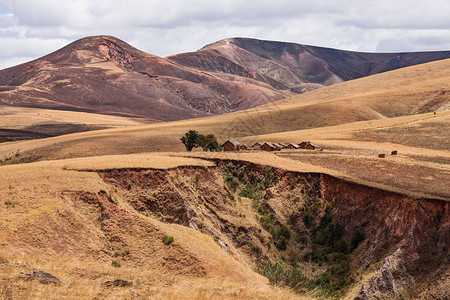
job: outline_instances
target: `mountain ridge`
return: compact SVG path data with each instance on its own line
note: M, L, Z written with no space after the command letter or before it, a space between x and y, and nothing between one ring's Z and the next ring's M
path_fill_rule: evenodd
M69 110L131 116L163 121L167 121L215 115L251 108L329 85L406 66L450 57L450 51L389 54L365 53L347 51L290 43L241 38L229 38L208 45L195 52L183 53L165 57L159 57L142 51L117 38L110 36L93 36L77 40L58 50L38 59L0 71L0 104L6 105Z

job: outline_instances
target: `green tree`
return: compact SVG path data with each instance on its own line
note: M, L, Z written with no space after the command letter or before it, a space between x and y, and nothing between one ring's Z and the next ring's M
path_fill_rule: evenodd
M191 150L195 147L198 147L197 140L198 139L200 135L197 131L193 130L189 130L184 136L180 138L181 142L185 145L187 151L193 151Z
M203 150L204 151L209 151L207 150L213 151L216 147L214 146L218 145L216 138L213 134L209 134L205 135L201 134L197 137L196 141L197 145L201 147Z

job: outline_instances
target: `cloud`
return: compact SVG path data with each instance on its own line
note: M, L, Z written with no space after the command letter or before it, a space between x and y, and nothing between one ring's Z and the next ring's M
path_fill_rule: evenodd
M333 1L249 0L245 1L231 0L226 1L198 0L189 1L183 0L148 1L136 0L69 0L65 1L43 0L0 0L0 43L2 47L1 59L5 66L9 56L12 65L20 58L42 56L76 39L91 35L106 34L116 36L144 51L161 56L196 50L207 44L224 38L236 36L285 41L360 51L407 51L449 49L450 37L448 30L450 26L450 2L445 0L409 1L392 0L366 1L349 0Z

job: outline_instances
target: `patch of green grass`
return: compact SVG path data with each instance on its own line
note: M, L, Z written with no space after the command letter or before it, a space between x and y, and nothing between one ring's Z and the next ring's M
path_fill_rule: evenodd
M7 207L11 207L14 208L15 206L15 202L9 201L5 201L4 203Z
M169 245L173 243L174 239L172 236L170 236L164 235L163 240L163 242L165 245Z
M301 272L298 268L286 268L278 263L263 262L257 265L257 272L262 275L269 279L269 282L272 284L286 286L298 291L307 280L305 276Z
M239 196L248 198L256 200L258 200L262 198L263 194L261 190L259 190L257 186L251 184L247 184L239 193Z
M111 264L113 264L111 265L117 268L121 267L121 265L118 261L114 260L113 259Z

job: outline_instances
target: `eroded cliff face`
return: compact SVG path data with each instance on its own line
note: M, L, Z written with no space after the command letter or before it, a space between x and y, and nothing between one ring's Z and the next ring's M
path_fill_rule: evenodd
M450 236L450 221L449 202L430 199L415 199L408 196L350 182L324 174L292 172L244 162L219 160L215 168L185 167L168 170L150 170L130 169L110 170L99 172L104 181L111 185L118 198L140 214L157 218L161 221L187 226L211 236L221 248L240 261L251 266L274 282L289 285L300 292L314 291L333 296L367 299L390 297L449 297L448 280ZM302 275L297 275L298 285L274 278L274 265L286 270L298 270Z

